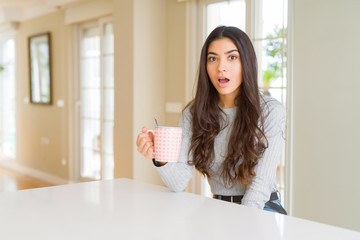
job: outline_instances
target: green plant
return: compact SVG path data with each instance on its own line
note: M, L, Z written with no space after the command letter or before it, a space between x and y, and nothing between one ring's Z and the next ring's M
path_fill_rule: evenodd
M286 44L283 40L282 36L286 35L286 28L280 28L277 26L275 26L274 31L266 36L267 39L265 45L265 54L271 59L268 63L267 68L263 74L263 85L267 90L270 86L271 80L278 78L281 76L282 67L281 66L286 58L283 58L283 56L286 56L286 52L282 53L283 50L286 51L286 46L283 46Z

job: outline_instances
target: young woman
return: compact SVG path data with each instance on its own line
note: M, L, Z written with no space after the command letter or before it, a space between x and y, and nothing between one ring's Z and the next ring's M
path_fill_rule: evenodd
M286 214L277 195L276 182L276 171L284 143L286 112L282 104L272 98L261 95L258 88L257 69L257 61L254 49L250 40L246 34L238 28L222 26L212 31L205 42L201 53L196 96L185 108L180 119L180 125L183 129L183 137L180 156L178 163L164 163L153 161L164 183L175 192L184 190L192 176L193 169L195 168L208 178L214 198L235 202L248 206L280 213ZM147 158L153 158L153 135L144 127L137 140L138 151Z

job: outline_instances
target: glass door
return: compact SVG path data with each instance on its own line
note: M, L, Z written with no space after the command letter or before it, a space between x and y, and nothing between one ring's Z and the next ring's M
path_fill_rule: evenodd
M110 179L114 177L113 138L114 116L114 89L113 56L114 51L113 42L113 27L112 22L100 21L94 23L84 24L80 29L80 85L79 89L80 103L80 147L80 178L97 180L100 179Z
M10 34L10 36L7 36L0 39L0 155L4 156L7 159L16 159L16 89L15 66L15 38L14 34Z
M114 46L113 23L105 23L103 26L103 43L102 72L104 81L103 82L103 95L102 99L103 103L103 107L102 138L103 145L102 152L102 179L112 179L114 176L114 151L113 145L114 116Z

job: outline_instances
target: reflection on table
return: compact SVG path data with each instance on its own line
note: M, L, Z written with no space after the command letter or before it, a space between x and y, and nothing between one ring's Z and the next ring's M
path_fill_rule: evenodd
M324 239L328 240L335 239L360 239L360 233L323 224L255 209L235 204L183 192L175 193L166 188L128 179L116 179L74 184L13 192L0 193L0 213L1 239L95 239L223 239L288 239L295 240Z

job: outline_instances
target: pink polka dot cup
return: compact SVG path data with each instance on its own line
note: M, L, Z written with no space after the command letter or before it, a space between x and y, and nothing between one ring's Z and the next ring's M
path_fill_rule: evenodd
M167 162L177 162L179 157L181 147L182 133L182 128L178 127L171 127L159 126L154 129L156 131L148 130L154 132L154 137L155 153L154 153L156 161Z

